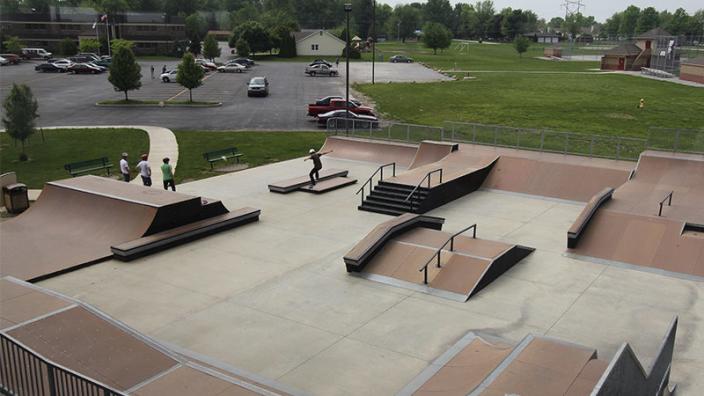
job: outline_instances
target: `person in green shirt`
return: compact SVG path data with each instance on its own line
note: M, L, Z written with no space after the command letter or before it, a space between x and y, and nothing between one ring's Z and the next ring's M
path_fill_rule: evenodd
M176 191L172 168L172 167L169 163L170 159L167 157L163 159L163 164L161 165L161 169L163 176L163 185L165 190L168 190L168 187L171 186L172 191Z

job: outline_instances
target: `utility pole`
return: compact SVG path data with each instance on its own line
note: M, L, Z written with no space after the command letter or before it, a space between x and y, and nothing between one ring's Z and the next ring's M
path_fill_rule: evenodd
M373 0L372 19L372 84L375 84L375 51L376 37L375 16L376 4L376 0Z
M346 113L345 123L346 129L346 135L349 136L349 124L350 120L349 113L349 70L350 48L350 21L349 16L352 9L352 3L345 3L344 9L346 16L346 56L346 101L345 105Z

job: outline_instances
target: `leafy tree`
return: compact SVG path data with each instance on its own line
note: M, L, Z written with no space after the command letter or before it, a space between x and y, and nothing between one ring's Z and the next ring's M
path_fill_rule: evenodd
M252 53L269 51L272 47L271 39L266 29L258 22L254 21L250 21L235 27L231 41L235 43L240 39L245 40L249 46Z
M207 23L204 19L198 12L192 14L185 18L185 28L184 28L186 37L192 41L199 41L203 39L207 30Z
M361 59L361 54L359 50L353 47L350 47L350 59ZM346 59L346 48L343 48L342 53L341 55L342 59Z
M109 70L109 75L108 79L116 91L124 92L126 102L128 99L128 91L141 88L141 67L137 62L131 48L125 45L119 45L113 53L112 60Z
M560 29L564 23L564 19L560 17L554 17L550 19L551 20L547 23L547 27L553 30L556 29Z
M130 4L125 0L94 0L97 9L101 12L110 15L114 15L131 9Z
M4 42L5 51L9 52L7 53L17 54L17 55L21 54L24 45L17 36L9 36Z
M638 7L631 5L625 10L621 14L621 19L619 29L619 34L626 37L630 38L634 35L638 19L640 15L640 10Z
M196 64L194 55L190 53L185 53L181 62L178 66L177 71L176 81L185 88L189 89L189 102L192 102L192 89L196 88L202 85L202 80L205 73L202 67Z
M444 25L433 22L429 22L424 25L422 39L426 46L433 49L435 55L437 53L437 49L444 49L450 46L452 37L450 32Z
M421 14L420 10L410 5L404 5L402 6L397 6L394 11L397 26L394 26L400 39L405 42L406 38L411 37L420 24Z
M250 48L247 42L243 39L238 39L235 45L235 49L236 49L238 55L242 57L248 57L250 54Z
M69 38L64 38L59 44L59 52L65 56L72 56L76 54L78 50L78 46L75 41Z
M126 48L131 50L134 46L134 42L129 40L121 39L115 39L111 40L111 50L113 54L118 52L120 48Z
M79 45L80 52L85 53L98 53L100 49L101 45L99 41L96 39L81 39Z
M686 11L682 8L678 8L672 15L670 22L666 27L666 30L670 33L674 35L679 35L684 33L687 29L689 22L690 17Z
M434 22L439 23L445 25L451 21L452 17L452 8L448 0L428 0L423 10L424 21L429 22Z
M188 52L197 55L201 53L202 46L200 40L191 40L190 42L189 40Z
M351 16L355 23L351 29L353 33L355 30L354 26L356 26L356 34L365 41L368 36L370 38L373 6L373 0L351 0L352 6ZM354 32L350 37L354 37Z
M621 13L616 13L612 15L612 17L607 19L605 23L604 29L606 32L608 37L613 38L617 38L619 35L620 27L621 23L622 15Z
M213 60L221 55L221 50L216 39L214 35L208 34L205 39L203 45L203 55L207 58Z
M290 32L282 37L281 36L279 47L279 57L288 58L292 58L297 56L297 52L295 39Z
M648 7L642 10L637 21L636 28L636 33L643 33L654 28L658 26L658 21L659 15L655 8L651 7Z
M2 119L6 131L13 139L21 141L22 147L22 152L19 159L26 162L27 158L25 152L25 142L34 132L34 121L38 116L37 112L38 104L31 91L27 85L13 83L12 89L4 102L5 115Z
M531 42L528 38L521 36L519 36L514 39L513 44L515 50L519 53L519 57L523 58L522 57L522 54L526 52L530 46Z
M480 38L486 38L495 13L493 2L489 0L485 0L483 1L479 1L476 3L474 8L476 12L477 22L475 29L475 34Z

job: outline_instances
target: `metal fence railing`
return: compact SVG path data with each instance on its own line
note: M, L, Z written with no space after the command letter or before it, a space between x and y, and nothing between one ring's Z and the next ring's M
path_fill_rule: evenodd
M650 128L646 138L587 134L536 128L521 128L498 125L489 125L477 123L446 121L442 127L402 123L372 124L366 121L361 123L354 120L334 119L328 121L327 129L328 133L355 137L399 141L416 143L427 140L447 141L531 150L621 160L637 160L641 152L649 149L676 152L704 154L704 129L668 128Z
M126 395L107 386L48 360L31 350L7 334L0 333L0 394L15 395L50 396L123 396Z

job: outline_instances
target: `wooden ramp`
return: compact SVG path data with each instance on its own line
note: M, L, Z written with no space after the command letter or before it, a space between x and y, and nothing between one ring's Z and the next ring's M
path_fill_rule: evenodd
M299 177L275 182L268 185L269 191L277 193L287 194L291 192L300 190L305 187L310 185L310 179L307 175ZM348 170L332 169L324 169L319 172L318 184L324 181L335 178L346 178L348 174Z
M509 341L469 332L400 391L397 396L502 396L507 395L540 396L551 395L590 396L622 395L626 396L657 395L670 396L674 390L670 389L669 380L677 321L675 317L658 350L657 355L649 370L644 369L628 344L624 343L611 361L599 358L596 349L574 344L550 337L529 335L513 347Z
M456 235L425 227L408 227L399 231L398 225L415 215L405 214L397 218L381 224L356 246L345 258L349 272L364 271L362 276L369 279L439 295L465 302L533 251L532 248L460 235ZM351 257L366 257L363 261L363 265L358 265ZM390 235L395 226L397 231L394 235ZM367 255L367 251L375 253Z

